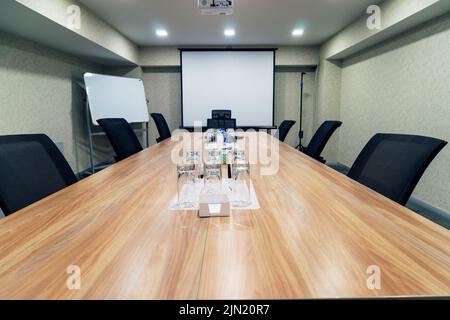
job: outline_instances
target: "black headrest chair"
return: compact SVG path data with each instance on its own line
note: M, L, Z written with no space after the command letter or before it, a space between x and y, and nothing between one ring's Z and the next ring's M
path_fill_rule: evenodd
M307 147L303 148L302 152L314 159L321 162L325 163L325 160L321 157L321 153L322 153L326 145L333 134L343 123L339 121L325 121L319 128L314 135L311 140Z
M7 216L77 182L77 178L64 157L57 147L48 136L41 134L32 134L28 135L20 135L0 136L0 207Z
M284 120L280 125L278 130L276 136L280 141L284 142L289 132L294 125L295 125L296 121L290 120Z
M367 144L356 159L348 174L349 177L385 196L402 205L406 204L420 179L427 168L439 152L443 149L447 142L438 139L427 137L410 135L394 134L376 134Z
M143 150L143 149L135 133L129 123L125 119L119 118L109 118L105 119L101 119L97 120L98 123L102 128L106 134L116 154L116 160L119 161L123 160Z
M212 110L212 119L231 119L231 116L232 114L231 110Z
M210 129L236 129L236 119L208 119L207 122L207 128Z
M164 117L161 113L152 113L151 116L155 122L158 132L158 133L160 137L155 140L159 143L171 137L171 132L167 123Z

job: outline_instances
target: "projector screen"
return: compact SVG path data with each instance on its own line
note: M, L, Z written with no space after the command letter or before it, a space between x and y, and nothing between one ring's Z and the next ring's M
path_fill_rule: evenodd
M218 109L232 110L232 118L236 119L238 127L272 127L274 123L274 84L275 50L225 50L181 50L182 84L182 119L183 127L193 127L195 121L201 121L204 127L207 123L207 119L211 117L211 110Z

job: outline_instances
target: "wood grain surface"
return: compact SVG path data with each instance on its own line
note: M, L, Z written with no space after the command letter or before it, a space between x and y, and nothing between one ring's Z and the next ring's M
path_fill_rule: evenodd
M302 154L285 144L280 144L279 169L277 175L259 175L260 165L252 165L252 179L262 209L256 210L233 211L232 217L201 219L193 212L174 212L167 209L176 192L176 167L171 160L171 153L178 142L167 140L24 209L0 221L0 299L182 299L331 298L411 296L450 296L450 232ZM378 266L381 273L381 289L370 290L367 285L368 266ZM81 271L80 290L68 290L68 266L77 265Z

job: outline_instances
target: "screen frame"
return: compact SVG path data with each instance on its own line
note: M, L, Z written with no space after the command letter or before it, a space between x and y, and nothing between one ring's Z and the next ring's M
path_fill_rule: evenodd
M184 115L183 100L184 102L183 93L183 52L227 52L231 51L244 52L273 52L273 90L272 113L272 128L276 128L275 125L275 92L276 60L276 53L279 48L179 48L180 56L180 71L181 93L181 128L192 128L192 126L184 126ZM266 126L254 126L250 127L246 126L244 127L237 127L242 128L250 129L248 128L256 129L263 128L261 129L269 128Z

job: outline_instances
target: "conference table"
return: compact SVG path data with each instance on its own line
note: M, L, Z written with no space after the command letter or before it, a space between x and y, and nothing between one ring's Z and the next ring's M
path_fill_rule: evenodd
M278 172L270 175L260 175L261 164L252 165L252 180L260 205L258 210L233 210L230 217L200 218L195 211L170 211L169 206L177 190L176 165L171 162L171 154L179 142L168 139L26 208L0 221L0 299L276 299L450 296L450 231L397 204L324 165L307 157L284 143L279 144Z

